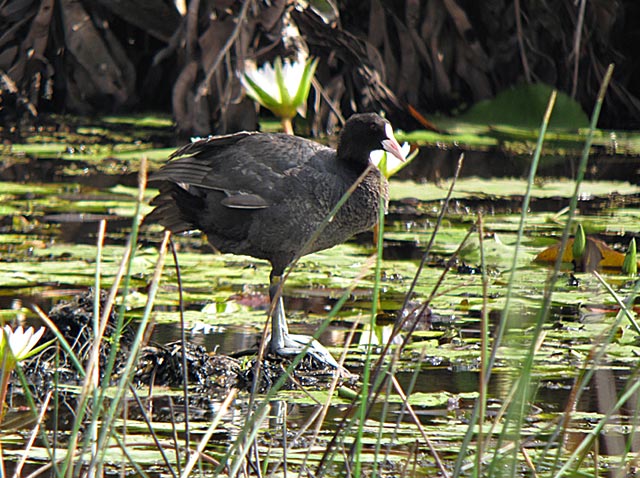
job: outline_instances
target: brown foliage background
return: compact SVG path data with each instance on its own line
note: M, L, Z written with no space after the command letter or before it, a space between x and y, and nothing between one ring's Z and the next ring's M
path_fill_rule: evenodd
M615 79L608 93L602 124L609 127L640 128L640 22L640 4L635 0L349 0L343 1L223 0L5 0L0 2L0 118L6 126L36 119L41 112L67 112L89 114L148 110L171 111L181 132L192 134L209 134L256 128L257 118L255 103L245 98L237 77L247 59L263 62L304 49L320 60L309 108L311 133L329 130L354 111L385 111L395 124L406 129L422 127L416 118L436 112L453 113L520 82L546 82L573 96L590 112L607 64L616 63Z

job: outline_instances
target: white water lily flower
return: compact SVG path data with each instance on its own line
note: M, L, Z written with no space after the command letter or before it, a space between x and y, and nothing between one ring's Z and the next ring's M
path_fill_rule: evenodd
M22 326L17 327L14 331L9 325L5 325L3 329L1 329L2 337L0 350L8 346L14 360L17 362L21 361L31 356L31 352L43 335L45 331L45 327L40 327L39 331L34 331L33 327L24 330Z
M306 105L312 79L319 60L310 58L303 62L292 61L276 57L274 64L266 63L258 69L254 62L246 62L245 71L240 79L248 95L260 104L270 110L284 121L289 121L298 113L304 117L306 113Z
M405 159L403 161L393 155L387 154L387 152L383 150L375 150L370 153L370 159L378 168L385 177L389 178L400 170L417 155L417 150L412 154L410 156L410 145L406 142L401 145L401 151L402 155Z

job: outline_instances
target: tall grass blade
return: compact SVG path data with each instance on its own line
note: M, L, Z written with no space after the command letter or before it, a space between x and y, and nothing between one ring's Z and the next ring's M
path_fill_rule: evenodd
M518 388L516 399L510 410L510 414L507 418L507 422L511 422L514 433L514 446L510 466L511 473L515 473L520 440L519 432L524 421L525 409L531 390L531 377L536 351L537 340L541 333L544 324L548 315L554 288L559 274L563 254L559 254L553 271L547 285L541 306L537 314L532 333L532 343L524 359L520 374L517 380ZM571 199L560 247L560 251L564 250L568 241L569 233L576 210L580 187L584 178L585 173L594 133L605 93L613 72L613 66L610 65L605 76L597 99L576 177L574 194ZM498 465L498 458L497 453L491 465L491 475L495 472ZM503 433L500 437L499 444L503 438ZM506 428L509 423L505 423Z
M195 451L190 455L189 460L181 474L181 478L187 478L193 469L214 433L222 418L226 413L230 405L235 398L238 390L233 389L228 395L222 403L220 407L202 438ZM232 473L230 476L234 476Z
M353 458L354 462L354 476L361 476L361 472L362 464L361 460L362 446L362 440L364 433L364 425L366 420L369 390L369 383L371 371L371 360L373 349L373 335L376 328L376 319L378 307L380 289L381 267L383 252L384 231L385 201L384 196L381 194L379 208L377 246L372 303L369 326L369 337L362 378L362 385L360 395L360 401L358 415L358 426L355 437L355 450Z
M158 289L166 255L170 234L167 230L164 235L159 251L159 255L149 289L147 301L140 322L137 333L132 343L129 353L128 359L123 370L110 406L106 414L103 418L102 428L98 443L98 448L100 451L100 458L92 460L92 465L103 462L108 448L107 444L110 437L112 436L114 423L124 395L130 383L132 374L135 369L139 351L143 344L143 339L145 335L150 318L156 294Z
M186 327L184 315L184 302L181 271L176 248L172 237L170 237L169 243L176 274L176 279L178 286L178 294L180 322L181 357L183 372L183 396L185 411L184 410L185 430L185 454L190 448L190 428L189 424L190 420L189 415L189 394L188 385L189 375L187 357L187 352Z
M45 397L40 408L41 408L39 413L35 410L37 417L35 426L31 432L31 435L26 445L23 453L14 470L13 478L20 478L22 474L22 470L30 454L29 453L35 442L36 437L40 434L44 438L43 442L47 448L48 452L52 453L48 445L48 440L45 434L41 432L41 426L48 410L48 406L54 392L50 390ZM57 467L55 467L54 457L50 455L55 472L57 473Z
M504 307L500 319L490 355L486 363L482 364L484 382L480 386L486 390L491 376L491 371L495 363L497 354L505 332L509 315L509 309L514 287L517 263L519 255L519 251L524 235L524 230L530 202L532 189L542 151L545 136L558 93L554 90L550 97L545 114L542 120L541 127L531 165L522 207L522 212L519 223L514 254L512 259L511 270L506 290ZM470 421L470 425L464 438L454 468L453 476L459 476L468 446L474 433L474 423L481 427L484 416L479 413L484 401L478 400L474 407ZM496 449L500 448L498 443Z

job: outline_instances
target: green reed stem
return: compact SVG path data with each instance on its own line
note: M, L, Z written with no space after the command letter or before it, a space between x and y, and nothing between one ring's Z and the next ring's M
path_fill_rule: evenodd
M376 327L376 320L380 290L381 267L382 263L384 234L385 198L381 195L380 199L379 210L377 244L377 252L375 268L372 304L369 327L369 337L364 366L362 380L362 384L358 414L358 426L355 437L356 443L354 455L354 476L361 476L361 472L362 464L361 460L362 448L362 440L364 433L364 426L366 419L368 404L369 383L371 372L371 364L373 335ZM376 476L375 469L372 477Z
M486 390L489 383L491 372L496 360L497 353L502 341L508 322L510 304L514 288L518 257L524 234L524 227L527 219L532 190L540 159L545 136L556 99L558 93L554 90L550 96L545 114L542 120L541 127L528 178L516 240L514 253L505 298L505 303L501 315L491 353L487 362L481 365L484 369L484 381L480 386ZM474 434L474 424L478 423L480 427L484 419L484 415L480 415L480 408L484 406L479 399L474 407L470 423L455 464L453 476L459 476L466 453L468 447Z
M592 116L576 178L574 193L571 199L566 223L563 232L562 239L557 260L544 294L541 307L537 313L530 346L517 381L518 389L515 400L508 419L513 421L513 429L516 435L513 443L512 460L510 464L510 472L515 474L518 453L520 453L520 432L524 420L525 410L531 386L531 377L536 351L536 344L548 315L554 288L559 276L562 260L562 252L566 247L577 205L580 188L584 178L593 139L605 93L613 72L613 65L610 65L603 80ZM498 466L498 455L495 454L491 467L492 475ZM505 430L509 429L506 422ZM499 443L504 436L501 435Z

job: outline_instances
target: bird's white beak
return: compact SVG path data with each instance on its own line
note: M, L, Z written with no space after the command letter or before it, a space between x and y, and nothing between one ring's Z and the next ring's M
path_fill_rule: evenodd
M401 147L395 138L393 132L391 125L388 122L385 127L385 130L387 138L381 142L384 150L393 155L401 161L404 162L406 158L402 151Z

